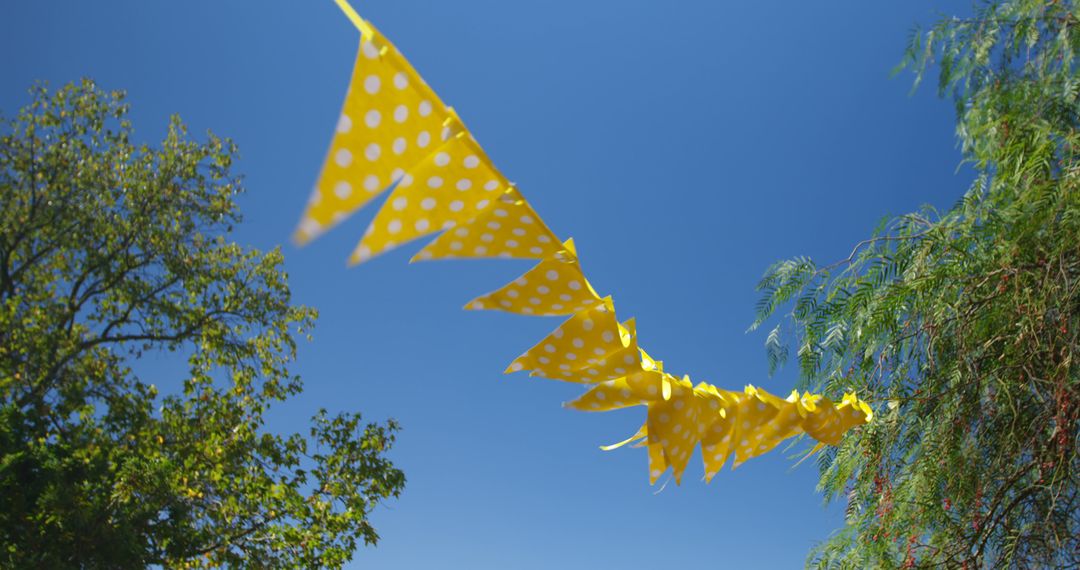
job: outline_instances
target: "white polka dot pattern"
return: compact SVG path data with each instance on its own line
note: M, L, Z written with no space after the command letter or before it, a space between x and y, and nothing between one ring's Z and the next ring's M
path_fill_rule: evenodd
M480 214L467 224L460 224L452 230L441 235L417 254L412 261L433 259L493 257L523 259L540 259L554 255L563 248L561 243L514 187L510 187L505 192L493 199L491 207L487 207L486 198L476 205ZM482 184L485 192L497 189L496 185L486 182ZM480 186L480 181L467 180L473 187Z
M300 244L308 242L374 198L391 185L397 173L405 172L429 155L432 150L411 143L426 134L439 133L451 115L447 108L385 37L373 30L372 38L363 40L356 59L351 83L326 160L308 206L293 239ZM421 107L428 110L426 115L420 112Z
M359 243L350 261L359 263L413 239L447 228L465 224L488 209L497 208L492 199L508 186L506 180L491 164L475 141L466 132L462 131L442 144L424 160L410 170L397 186L370 225L371 230ZM481 253L495 244L481 242L471 246L470 252ZM490 192L478 184L460 184L472 180L493 182ZM476 159L477 163L470 168L470 158Z
M601 300L582 273L573 244L573 239L564 242L564 249L552 258L545 259L521 277L497 290L472 300L464 307L468 310L499 310L526 315L545 316L569 315L596 306Z

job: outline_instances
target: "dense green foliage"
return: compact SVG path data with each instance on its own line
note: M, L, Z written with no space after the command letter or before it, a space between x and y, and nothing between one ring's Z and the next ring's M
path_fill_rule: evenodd
M239 218L233 198L242 190L230 170L235 148L212 135L205 144L192 141L175 118L159 148L134 145L121 93L104 93L87 81L52 92L36 87L31 105L4 123L0 147L0 567L25 568L181 566L336 567L349 560L359 541L375 543L377 536L366 516L382 499L399 494L405 478L385 457L397 427L394 423L362 425L357 414L314 417L309 436L265 433L264 416L269 406L301 391L301 381L287 369L295 354L294 335L303 335L313 324L314 310L291 305L280 252L262 253L233 244L226 238ZM189 372L179 393L159 397L157 388L131 369L147 351L171 351L187 359Z
M1080 77L1076 76L1080 41L1080 10L1073 1L1015 0L978 6L972 19L944 19L932 28L914 33L903 65L920 79L931 66L939 70L941 94L956 100L957 132L964 158L977 173L974 182L954 207L942 213L929 208L885 222L873 237L857 245L849 257L826 267L802 257L773 265L759 284L763 293L755 326L777 323L765 340L771 366L780 365L794 347L804 382L835 396L852 389L873 403L876 418L820 458L821 487L829 499L846 500L847 525L811 553L808 565L823 568L1074 568L1080 565L1080 506L1077 444L1080 398L1080 200Z

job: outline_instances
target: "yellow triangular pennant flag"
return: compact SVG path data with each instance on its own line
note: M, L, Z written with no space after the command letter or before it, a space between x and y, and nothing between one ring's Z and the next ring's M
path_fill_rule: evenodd
M819 441L831 445L837 445L843 433L841 422L841 417L832 401L824 396L818 395L805 394L801 400L806 416L803 426L805 432Z
M393 45L368 23L364 22L366 29L356 59L350 86L325 163L294 237L298 244L306 243L373 199L416 164L428 156L438 144L445 122L452 114Z
M603 381L628 375L643 369L646 365L651 367L656 365L650 359L647 364L642 362L642 352L637 343L637 335L635 319L629 319L625 324L619 326L620 336L622 340L622 346L617 346L615 350L604 355L591 358L577 371L578 381L589 382Z
M646 404L647 400L637 395L629 387L625 378L619 378L597 384L573 401L566 403L564 407L586 411L608 411Z
M733 468L750 458L760 455L770 450L782 440L793 435L801 422L802 417L796 405L777 398L765 391L752 386L747 386L744 393L732 411L735 456Z
M648 400L667 399L670 395L670 385L668 380L662 371L655 369L647 369L641 368L633 371L625 377L627 384L637 397Z
M691 455L700 438L698 430L698 403L694 396L692 385L687 377L681 380L669 378L672 388L670 399L653 400L648 403L647 423L650 445L659 444L664 452L666 463L671 466L677 484L681 482L681 478Z
M601 304L575 314L542 340L512 362L506 373L524 370L531 371L531 375L559 378L573 374L565 374L597 362L606 355L626 346L626 339L622 338L612 302L610 297L605 297Z
M517 190L512 186L503 193L492 207L485 210L468 223L458 225L453 230L445 232L419 252L411 261L436 259L463 258L493 258L540 259L552 256L562 249L561 243Z
M701 436L702 457L705 469L705 477L707 482L720 471L729 456L733 421L728 413L728 409L733 407L734 403L731 393L725 390L721 390L710 384L702 383L694 388L695 394L699 399L699 429Z
M729 408L728 412L733 422L733 429L732 438L735 456L733 463L733 469L746 460L759 454L759 447L765 445L763 427L780 412L761 398L756 388L748 385L741 396L736 396L737 402L733 408Z
M542 261L523 276L495 291L472 300L464 307L468 310L499 310L526 315L547 316L569 315L597 305L602 301L583 275L574 249L573 240L569 239L564 244L565 249L554 256Z
M458 132L403 176L375 218L349 260L353 263L360 263L403 243L471 220L484 211L493 207L495 201L508 184L502 175L496 170L470 135L464 130L453 129ZM478 245L475 253L482 253L487 247Z

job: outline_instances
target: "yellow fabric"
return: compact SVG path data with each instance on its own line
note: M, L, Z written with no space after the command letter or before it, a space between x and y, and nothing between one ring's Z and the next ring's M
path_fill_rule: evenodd
M494 203L508 184L504 178L493 166L469 134L463 130L458 131L461 125L451 118L450 130L456 132L427 157L402 176L354 251L349 262L360 263L403 243L471 220L487 209L499 209ZM478 255L486 254L488 244L479 244L469 251Z
M662 446L658 444L648 444L647 448L649 467L650 484L654 484L659 477L663 474L667 467L665 456Z
M411 261L435 259L495 257L525 259L540 259L554 255L563 248L561 242L540 218L516 188L512 186L499 196L492 207L483 209L473 220L444 233L419 252Z
M647 397L631 388L626 377L599 382L578 398L565 404L565 407L586 411L608 411L646 404L654 398Z
M585 278L581 270L572 239L564 242L564 249L550 258L545 259L521 277L499 289L470 301L464 308L471 310L499 310L526 315L549 316L569 315L595 306L600 302L600 298Z
M822 447L839 443L844 433L873 419L871 407L853 394L845 394L839 404L821 395L795 392L783 399L753 385L736 392L674 376L640 347L635 319L619 324L611 298L600 298L583 274L572 239L561 243L516 188L502 176L452 110L444 105L392 44L342 0L335 1L363 34L351 83L326 162L294 239L303 245L388 188L393 190L353 253L350 261L359 263L409 240L442 231L413 260L498 257L540 260L537 265L512 283L467 303L466 310L492 309L528 315L571 315L557 329L512 362L505 372L529 371L530 375L587 384L586 392L564 406L583 411L606 411L646 405L646 421L629 439L601 448L608 451L632 443L647 450L649 481L654 484L669 467L678 484L695 449L700 445L707 481L731 458L733 467L768 451L795 435L806 434L818 442L808 456Z
M688 377L678 381L669 377L672 387L669 400L657 399L648 403L647 426L649 440L658 442L664 454L665 463L671 467L677 483L681 482L682 475L692 453L700 438L698 417L699 412Z
M368 23L371 35L363 38L356 58L352 79L323 168L294 236L296 243L307 243L374 198L426 157L437 147L445 125L452 114L393 45Z
M777 412L768 423L760 426L756 432L762 436L752 451L752 457L766 453L774 448L780 443L790 437L803 433L802 425L805 418L805 411L798 398L797 392L793 393L788 399L781 399L762 390L758 390L756 395L771 407L775 408Z
M585 366L580 369L582 381L594 382L606 380L623 376L647 366L651 367L653 365L643 363L642 352L637 343L636 321L630 318L624 325L620 325L619 329L624 345L609 353L594 359Z
M613 449L631 441L641 439L650 450L650 480L655 482L657 465L671 467L676 483L680 482L689 457L696 445L700 444L707 482L721 469L729 457L734 456L733 468L750 458L766 453L790 437L806 433L825 444L836 444L823 439L869 421L872 416L869 406L852 394L845 395L841 405L832 405L823 397L794 393L784 400L760 388L748 386L741 392L725 391L704 382L692 387L688 376L680 379L659 371L643 369L633 374L598 384L565 407L586 411L607 411L635 405L648 406L646 426L628 440L602 449ZM665 398L660 383L667 387L669 395Z
M770 405L759 395L754 387L747 386L744 394L737 398L733 416L734 421L732 436L735 457L733 467L756 455L763 447L768 446L764 439L764 428L778 415L779 411L776 407Z
M631 342L629 333L624 336L615 316L615 312L610 297L605 297L599 305L577 313L542 340L512 362L505 372L529 371L531 376L541 376L562 380L590 382L607 379L576 373L584 368L596 365L606 356L629 346Z
M670 379L661 371L653 369L645 369L643 365L642 370L636 370L632 372L625 377L628 385L638 394L645 398L652 400L658 399L665 400L670 398Z
M695 388L695 394L699 399L699 407L702 411L700 422L702 436L701 445L706 481L710 481L722 468L730 454L734 419L734 415L727 412L734 404L734 394L705 383L700 383Z
M600 450L609 451L619 448L629 443L635 442L644 438L647 436L647 426L643 424L642 426L634 435L627 439L610 445L600 446Z

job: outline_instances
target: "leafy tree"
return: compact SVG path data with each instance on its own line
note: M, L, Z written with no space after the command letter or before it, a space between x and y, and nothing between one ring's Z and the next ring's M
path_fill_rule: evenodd
M294 336L308 332L317 313L291 303L280 251L263 253L232 244L227 237L240 218L233 199L242 188L230 169L236 150L233 144L211 135L206 143L193 142L175 117L158 149L134 144L122 93L106 93L84 80L51 93L41 86L32 90L32 104L4 123L0 153L0 566L25 568L179 566L336 567L349 560L359 540L374 544L378 536L366 517L381 500L400 494L405 478L385 457L398 427L394 423L362 425L359 414L315 415L308 436L268 434L263 428L268 407L301 391L301 380L287 370L296 350ZM157 388L132 370L133 361L149 351L170 351L186 357L189 369L181 393L159 396Z
M765 340L771 367L781 364L794 346L804 382L834 394L853 389L876 403L875 421L848 436L841 445L820 457L820 486L829 500L847 500L847 525L811 553L807 564L820 568L921 567L974 568L1080 567L1080 515L1077 443L1080 406L1080 169L1080 77L1076 76L1080 41L1080 8L1072 1L1012 0L979 5L972 19L949 18L913 35L902 68L913 69L917 83L932 64L939 68L939 94L956 100L958 137L965 160L977 173L973 184L954 207L941 213L930 208L890 220L846 258L825 267L803 257L772 265L759 284L762 295L755 324L778 323Z

